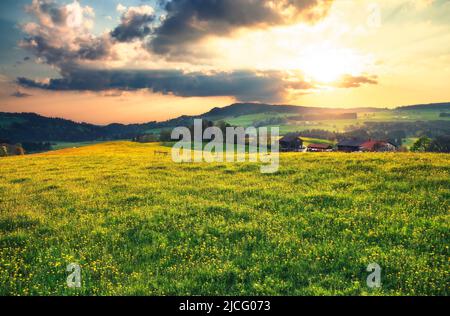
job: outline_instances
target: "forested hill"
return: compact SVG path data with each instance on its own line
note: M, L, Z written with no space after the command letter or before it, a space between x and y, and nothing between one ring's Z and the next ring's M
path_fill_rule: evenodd
M125 125L119 124L113 124L105 126L101 126L85 123L79 123L65 119L55 118L50 118L32 113L4 113L0 112L0 139L7 140L12 143L23 142L38 142L49 141L76 142L130 138L150 127L154 123Z
M100 140L111 140L132 138L153 129L158 129L171 128L177 126L190 126L195 118L200 118L212 120L219 120L231 117L238 117L244 115L266 113L270 114L291 113L326 113L347 112L350 110L336 109L330 109L307 107L303 107L288 105L276 105L249 103L240 103L221 108L215 108L208 112L198 116L183 116L163 122L152 122L141 124L132 124L128 125L120 124L111 124L106 126L102 126L85 123L80 123L65 119L45 117L34 113L6 113L0 112L0 139L7 140L12 143L23 142L42 142L47 141L78 142Z
M407 110L431 110L450 111L450 102L445 102L447 103L442 103L422 104L414 105L402 106L395 109L397 110L402 110L400 111Z

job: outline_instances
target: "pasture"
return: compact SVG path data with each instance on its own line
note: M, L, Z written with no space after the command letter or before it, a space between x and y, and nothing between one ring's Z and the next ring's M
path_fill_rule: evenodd
M360 154L328 153L281 153L280 171L275 174L261 174L256 163L174 164L169 155L154 155L155 151L171 151L156 144L139 144L127 142L115 142L26 156L0 159L0 295L392 295L449 295L449 242L450 156L445 154L377 153ZM366 287L367 265L374 262L382 267L382 286L379 290ZM71 263L81 264L82 288L68 289L66 266Z
M357 119L329 120L305 121L291 121L288 123L280 125L280 132L283 134L294 132L314 129L318 129L336 132L345 132L351 126L362 126L366 122L404 122L427 121L441 120L450 122L450 117L440 117L440 113L446 111L434 110L386 110L384 111L371 112L363 113L359 113ZM297 115L294 114L262 113L253 115L244 115L237 117L231 117L223 119L229 124L237 126L253 126L256 122L273 118L289 118ZM351 108L348 112L352 112Z

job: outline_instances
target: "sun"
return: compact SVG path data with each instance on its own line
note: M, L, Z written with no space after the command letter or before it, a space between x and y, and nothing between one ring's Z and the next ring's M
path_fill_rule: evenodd
M338 81L343 76L349 74L359 74L362 72L363 64L360 58L356 54L349 50L327 47L322 47L318 46L307 49L302 53L299 59L299 67L307 78L311 80L326 84L332 83Z

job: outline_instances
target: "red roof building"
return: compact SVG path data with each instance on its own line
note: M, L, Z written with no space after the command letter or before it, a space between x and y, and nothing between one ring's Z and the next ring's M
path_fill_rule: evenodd
M360 147L362 151L379 152L383 152L394 151L398 148L396 146L388 142L382 141L376 141L370 140L361 144Z

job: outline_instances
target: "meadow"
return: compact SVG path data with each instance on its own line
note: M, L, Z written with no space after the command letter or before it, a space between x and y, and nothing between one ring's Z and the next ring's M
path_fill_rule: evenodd
M155 151L171 150L156 144L114 142L27 156L2 158L0 164L0 295L449 295L449 242L450 155L444 154L383 153L281 153L280 171L275 174L261 174L257 163L174 164L169 156L155 155ZM367 266L375 261L382 267L382 288L370 289L366 286ZM66 266L71 263L79 263L82 270L82 288L68 289Z

